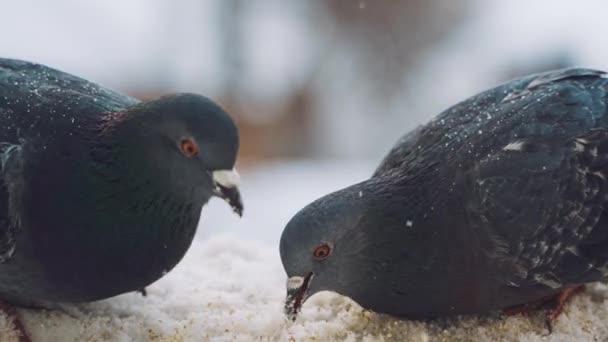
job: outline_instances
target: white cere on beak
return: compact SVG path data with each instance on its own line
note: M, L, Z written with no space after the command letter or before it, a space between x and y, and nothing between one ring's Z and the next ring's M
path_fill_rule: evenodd
M218 170L212 172L212 177L214 182L226 188L234 188L239 186L240 182L240 177L236 169L231 170Z
M287 279L287 289L290 290L294 290L300 288L304 283L304 277L298 276L294 276Z

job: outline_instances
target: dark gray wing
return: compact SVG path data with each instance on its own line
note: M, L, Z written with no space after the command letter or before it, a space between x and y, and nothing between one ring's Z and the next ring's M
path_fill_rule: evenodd
M486 227L507 246L505 262L510 264L513 274L507 276L507 285L518 287L534 286L540 284L554 288L559 288L602 279L608 275L608 217L605 213L608 194L608 129L593 129L566 142L553 141L546 139L523 139L507 145L500 151L482 160L472 173L475 203L468 206L475 223Z
M0 176L2 181L0 189L0 209L2 212L0 215L0 263L4 262L11 257L15 249L15 238L21 225L21 218L24 188L22 149L20 145L5 143L0 143L0 154L1 172Z

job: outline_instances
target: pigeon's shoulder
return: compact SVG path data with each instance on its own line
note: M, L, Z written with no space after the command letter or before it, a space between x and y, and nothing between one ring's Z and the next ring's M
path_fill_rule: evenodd
M415 167L423 167L433 159L459 165L474 164L480 158L501 149L505 145L522 139L542 136L554 138L572 136L593 128L608 124L606 101L608 90L608 75L603 71L581 68L571 68L536 74L513 80L471 97L445 110L428 123L417 128L403 136L394 146L376 170L374 176L398 175Z

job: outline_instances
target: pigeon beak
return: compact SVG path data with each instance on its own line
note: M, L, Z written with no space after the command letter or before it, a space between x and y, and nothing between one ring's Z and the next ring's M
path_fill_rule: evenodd
M238 188L240 177L237 171L235 169L231 170L216 170L211 173L214 189L214 195L225 200L232 208L234 212L240 216L242 216L243 210L243 205L240 192Z
M284 308L284 312L289 320L295 321L303 303L304 303L308 296L308 291L313 277L313 273L311 271L306 277L296 276L290 277L287 281L287 295Z

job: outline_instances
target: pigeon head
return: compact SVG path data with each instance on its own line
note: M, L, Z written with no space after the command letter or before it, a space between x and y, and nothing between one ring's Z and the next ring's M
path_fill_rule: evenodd
M328 195L310 204L294 216L287 225L283 232L280 243L280 252L282 261L288 277L287 284L287 297L285 305L285 314L294 321L305 300L317 292L327 290L345 294L344 286L356 281L345 268L357 263L358 255L365 245L358 234L353 234L361 223L361 208L363 204L363 183Z
M129 108L123 112L110 114L103 130L110 131L110 143L114 154L121 155L128 163L142 165L148 174L154 174L156 182L165 182L167 187L189 194L203 202L214 196L220 197L230 204L235 213L242 216L243 206L238 188L239 176L234 167L237 155L239 142L237 129L233 121L223 109L210 100L202 96L193 94L178 94L140 103Z
M417 279L423 281L434 276L424 270L428 261L423 257L434 254L424 250L425 246L419 242L431 237L426 235L428 231L422 223L424 201L420 198L420 191L414 183L400 184L388 178L373 178L321 198L310 204L294 216L285 228L280 241L280 254L288 277L285 313L294 321L305 300L319 291L331 291L349 297L365 307L373 306L378 311L389 311L398 297L403 298L404 294L391 289L408 289L407 296L415 294L418 283L410 280ZM410 279L404 282L395 283L395 279Z

